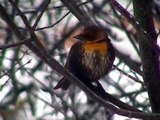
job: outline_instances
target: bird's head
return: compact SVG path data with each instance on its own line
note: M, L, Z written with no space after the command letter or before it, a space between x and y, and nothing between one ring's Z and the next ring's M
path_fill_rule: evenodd
M94 25L90 25L92 26L85 27L84 30L83 28L80 34L75 36L74 37L74 38L84 41L89 42L93 42L106 39L107 37L108 39L108 36L105 30L104 29Z

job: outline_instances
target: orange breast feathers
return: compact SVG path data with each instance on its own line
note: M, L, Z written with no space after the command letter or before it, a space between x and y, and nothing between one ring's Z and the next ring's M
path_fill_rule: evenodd
M90 42L88 41L83 43L85 44L83 45L85 52L91 53L97 51L101 54L103 55L106 54L107 50L108 52L108 45L106 41L104 40L102 41L95 42L97 41L93 42L94 41Z

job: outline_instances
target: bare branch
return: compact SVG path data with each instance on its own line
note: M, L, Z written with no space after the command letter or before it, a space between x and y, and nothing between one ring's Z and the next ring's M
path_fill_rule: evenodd
M70 11L72 13L76 16L74 17L77 17L81 23L85 25L94 24L94 20L93 22L92 17L90 17L90 16L86 11L85 12L83 8L79 9L81 8L77 7L77 4L78 2L74 0L70 0L70 2L67 1L69 0L61 0L61 1Z
M35 31L37 31L50 28L54 27L55 25L59 23L68 15L69 15L70 12L67 12L64 16L54 23L52 25L40 28L35 29Z
M113 67L124 75L128 77L136 82L140 83L140 84L144 85L144 83L138 79L137 79L134 77L128 74L122 70L120 69L115 65Z
M36 28L43 14L47 8L51 1L52 0L46 0L42 3L44 4L40 14L39 15L34 24L32 27L34 30Z
M110 0L110 1L114 8L120 12L131 24L135 27L139 34L140 32L141 35L151 48L159 55L160 53L160 48L156 43L156 42L146 40L148 39L146 38L152 39L152 36L149 35L145 29L140 26L138 21L136 21L136 20L127 10L126 12L126 8L125 10L116 0Z
M25 40L15 43L13 43L9 45L2 45L0 46L0 50L2 50L8 48L16 47L24 44L27 42L30 42L32 40L30 39L25 39Z

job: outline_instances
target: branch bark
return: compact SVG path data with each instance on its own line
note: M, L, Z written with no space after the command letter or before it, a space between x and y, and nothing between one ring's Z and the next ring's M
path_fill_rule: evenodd
M92 18L88 13L88 12L85 11L81 6L81 9L79 5L79 7L77 7L78 3L77 5L78 2L74 0L69 0L71 1L65 0L61 0L62 3L69 9L71 13L75 15L76 19L77 17L78 19L81 23L81 24L86 25L94 24L94 22Z
M159 56L153 48L156 43L157 45L157 35L155 31L152 15L152 11L151 4L152 1L148 0L134 0L133 3L135 17L139 24L144 30L143 32L144 32L147 34L144 38L140 33L137 33L139 44L141 55L143 70L143 77L145 84L147 88L148 93L152 109L153 112L158 113L160 112L160 94L159 96L160 88L160 75L159 62L158 60ZM150 44L150 45L146 42L147 40ZM147 37L147 35L150 36L151 37ZM149 46L151 45L152 47Z

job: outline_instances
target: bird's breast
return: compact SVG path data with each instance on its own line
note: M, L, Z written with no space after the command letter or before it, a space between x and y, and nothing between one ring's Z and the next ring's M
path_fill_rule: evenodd
M92 81L96 81L97 80L101 77L102 77L108 73L108 71L112 65L109 64L111 64L109 59L108 46L105 41L103 44L103 42L101 43L89 44L85 44L83 50L84 48L84 52L82 58L82 64L85 68L88 73L89 77Z
M84 51L88 53L92 53L96 51L100 52L99 53L103 55L106 54L107 50L108 52L108 43L107 45L106 41L101 41L103 42L85 42L83 46L84 47Z

